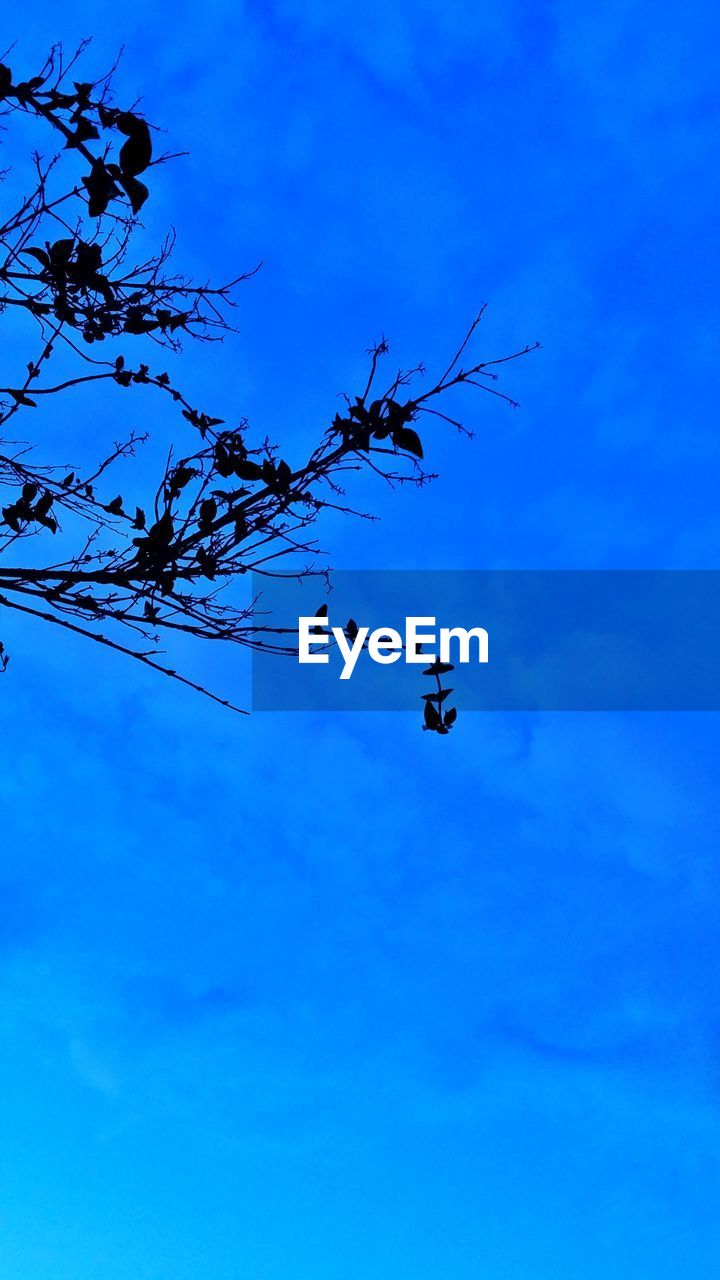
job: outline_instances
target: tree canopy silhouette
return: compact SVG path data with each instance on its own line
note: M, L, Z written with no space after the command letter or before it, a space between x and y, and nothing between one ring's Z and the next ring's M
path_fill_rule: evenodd
M439 421L467 431L446 405L452 389L469 385L515 403L495 386L499 366L528 352L531 346L495 359L477 360L469 355L482 310L440 377L422 380L423 366L382 379L385 339L370 348L367 382L329 420L308 456L299 464L286 460L285 445L255 440L244 417L228 423L226 408L200 407L185 395L176 372L183 342L219 340L229 329L238 286L255 273L253 269L217 285L194 282L172 267L173 233L152 253L143 252L141 215L159 166L176 157L156 152L157 131L134 104L129 110L116 104L112 85L118 67L93 81L75 79L87 41L70 58L56 45L37 74L23 80L0 61L0 119L6 131L21 115L44 127L50 146L31 153L32 181L0 216L0 319L7 325L22 319L21 339L35 337L31 357L19 368L0 370L0 608L27 614L111 648L230 707L233 703L177 670L167 652L175 635L294 653L289 638L256 613L237 584L245 573L308 575L326 572L317 562L316 523L327 508L358 515L346 494L346 474L368 469L389 483L427 483L425 427ZM85 383L107 388L106 414L126 417L122 397L141 393L169 398L180 427L152 484L138 474L147 491L129 498L112 480L147 440L146 434L117 430L118 439L99 440L96 416L84 431L85 456L61 466L43 458L36 421L56 396L73 397ZM447 733L439 700L426 696L425 728ZM0 195L19 191L15 171L5 169ZM8 654L0 642L0 666L7 668Z

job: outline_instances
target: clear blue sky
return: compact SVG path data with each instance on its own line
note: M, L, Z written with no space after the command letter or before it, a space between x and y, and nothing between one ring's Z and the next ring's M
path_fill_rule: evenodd
M0 922L0 1274L10 1280L618 1280L711 1280L719 1261L720 1046L716 979L719 722L716 716L465 716L447 741L420 733L414 716L263 716L243 722L101 653L1 620L14 663L2 682ZM487 353L538 338L544 350L507 377L524 408L468 402L475 443L439 433L431 457L443 474L432 492L374 493L377 527L330 521L325 541L341 567L717 567L720 550L718 396L718 13L710 2L673 5L381 0L261 4L143 0L103 6L11 3L3 40L20 39L12 60L31 74L50 40L96 35L88 70L102 69L126 45L117 88L192 153L156 180L148 231L176 224L179 261L200 276L267 264L241 297L238 335L222 350L188 351L183 379L201 400L287 442L291 461L362 377L364 348L384 330L400 362L441 361L483 300ZM241 694L246 672L201 650L191 669Z

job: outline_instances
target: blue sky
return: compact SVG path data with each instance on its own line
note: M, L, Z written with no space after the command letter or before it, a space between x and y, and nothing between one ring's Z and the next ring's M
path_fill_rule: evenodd
M718 1257L719 1031L713 958L717 950L718 721L715 716L464 716L447 741L420 733L414 716L261 716L242 722L104 655L2 619L13 666L3 681L2 856L0 867L0 1274L20 1280L415 1280L624 1280L714 1276ZM611 0L599 10L568 3L165 4L128 2L119 10L40 3L10 7L15 62L31 72L50 40L94 34L93 71L127 46L117 85L192 154L165 172L148 207L148 235L176 224L179 261L201 276L266 262L240 299L239 334L222 349L187 350L182 379L201 402L249 419L299 453L334 410L336 393L361 385L366 346L384 330L400 363L442 361L481 302L490 304L481 341L489 354L538 338L544 349L507 375L521 412L473 399L462 406L478 435L472 444L439 432L431 457L443 474L431 492L361 490L383 519L374 527L330 519L324 540L340 567L716 567L719 549L717 408L718 14L709 3L667 7ZM243 665L200 651L188 656L191 671L242 692Z

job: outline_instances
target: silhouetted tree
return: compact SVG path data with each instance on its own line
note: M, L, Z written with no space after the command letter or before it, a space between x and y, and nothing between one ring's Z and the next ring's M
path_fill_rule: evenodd
M383 385L379 373L388 348L383 339L370 350L367 383L333 418L302 465L292 466L272 441L253 442L244 418L234 425L191 402L162 365L188 339L222 339L237 287L252 271L217 286L195 283L170 267L173 234L149 257L135 249L151 173L172 156L155 154L155 132L136 107L122 109L114 102L111 72L92 82L74 79L85 42L70 59L56 45L39 73L22 81L0 62L0 115L7 128L19 114L37 121L59 142L56 151L32 154L33 180L12 213L0 214L0 310L6 323L21 314L35 326L37 347L31 359L0 388L0 485L4 493L0 526L0 607L28 614L109 647L229 706L229 702L169 666L160 647L173 633L288 653L289 637L253 615L252 603L233 603L231 586L246 571L300 575L325 572L315 562L314 526L323 509L354 512L345 495L344 476L351 470L370 469L390 483L427 483L420 430L429 415L465 430L445 409L447 394L460 385L479 387L513 404L495 385L497 366L533 348L492 360L464 362L480 315L442 375L414 392L422 368L398 373ZM33 435L23 422L59 394L71 396L85 383L107 386L107 413L116 410L112 398L144 391L170 398L188 441L179 455L174 446L145 499L131 504L112 484L114 464L133 458L146 437L131 432L110 445L99 440L97 417L88 425L87 450L101 453L70 467L43 462L37 443L18 443L12 437ZM448 728L432 698L426 701L425 727L443 732ZM9 657L0 643L0 664L6 668ZM2 191L14 188L7 170Z

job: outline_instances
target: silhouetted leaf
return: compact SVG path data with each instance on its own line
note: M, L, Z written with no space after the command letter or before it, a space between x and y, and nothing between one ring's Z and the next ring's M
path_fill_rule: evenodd
M126 193L130 201L133 213L137 214L143 206L148 197L149 193L148 188L141 182L137 179L123 173L120 178L120 182Z
M89 175L83 177L82 181L88 193L89 199L88 210L90 217L99 217L106 211L111 199L119 195L119 189L105 163L102 159L98 158L94 161Z
M283 460L278 464L276 474L276 481L279 487L283 489L288 489L292 476L292 471L288 463Z
M221 442L215 446L214 455L215 466L220 476L227 478L233 474L234 461L230 454Z
M172 519L169 512L165 512L161 518L152 526L147 535L147 541L158 544L170 543L174 534L174 527Z
M24 390L15 389L11 389L10 393L17 405L28 407L37 407L36 401L29 397Z
M18 509L18 504L11 504L2 509L3 522L8 525L13 532L20 533L21 529L20 520L20 513Z
M199 509L199 527L201 532L208 533L212 531L212 527L218 511L217 504L213 498L202 500Z
M442 675L454 670L454 664L450 663L445 663L435 660L429 667L423 670L422 675L429 676Z
M424 700L433 702L440 703L454 690L450 689L441 689L431 693L421 695Z
M441 722L439 713L430 701L426 701L424 705L424 729L436 730Z
M420 439L416 432L410 427L402 426L393 430L392 435L393 443L401 450L422 459L424 455Z
M20 253L26 256L30 256L37 260L44 268L49 267L50 263L49 255L46 251L33 247L19 251Z
M195 469L184 465L178 465L171 473L168 478L168 491L171 499L178 497L182 490L193 478L197 473Z
M120 166L124 175L134 176L144 171L151 162L152 154L152 144L150 131L146 121L129 112L120 112L116 119L117 128L128 137L120 151L119 158Z
M52 506L54 500L53 495L50 491L45 491L38 500L33 512L37 516L45 516Z
M100 134L94 124L84 117L80 117L77 122L75 132L66 139L66 149L79 147L88 141L98 139Z
M250 481L260 479L263 475L263 468L249 459L235 462L234 469L234 474L241 479Z

